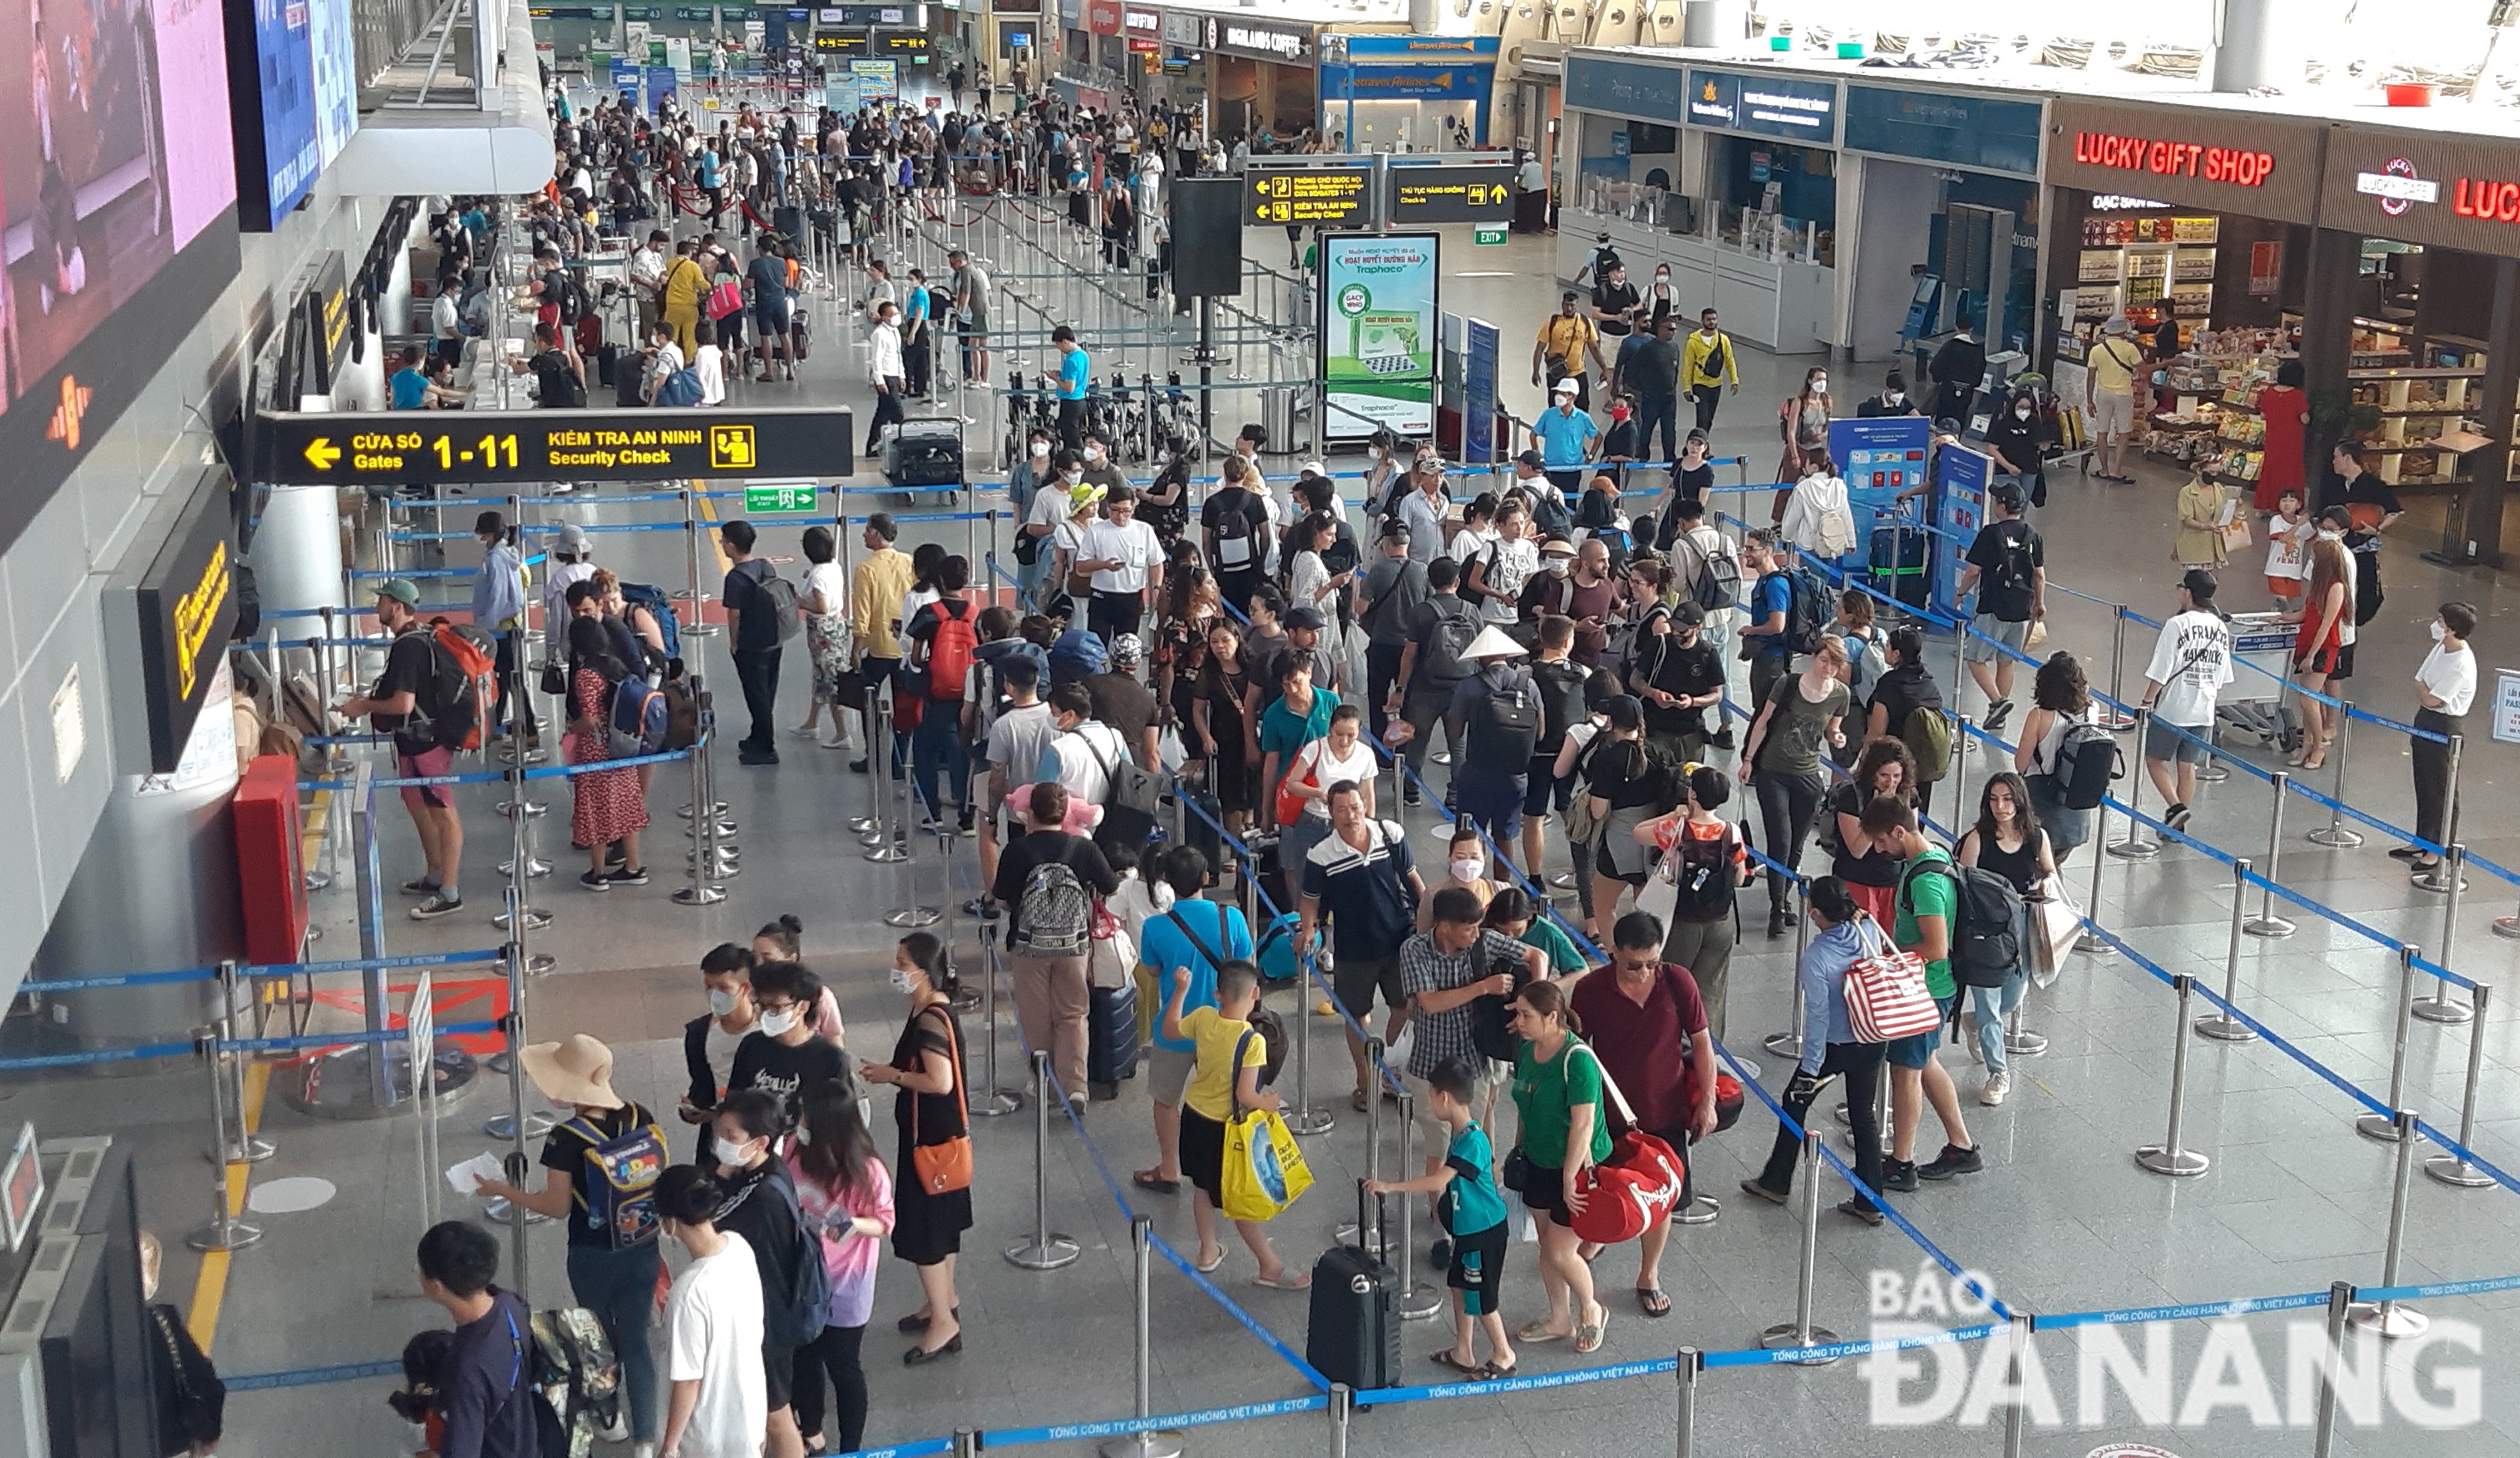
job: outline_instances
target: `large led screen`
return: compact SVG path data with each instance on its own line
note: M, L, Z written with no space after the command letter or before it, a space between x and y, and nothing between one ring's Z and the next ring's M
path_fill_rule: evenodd
M0 287L0 549L16 537L236 271L234 160L227 116L226 55L219 0L0 0L0 243L5 243L5 287Z
M305 196L322 170L337 157L356 125L357 94L348 0L225 0L241 226L249 231L268 231Z

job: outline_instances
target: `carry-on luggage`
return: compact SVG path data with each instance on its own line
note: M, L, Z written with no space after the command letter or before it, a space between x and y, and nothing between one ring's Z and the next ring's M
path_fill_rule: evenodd
M1087 1034L1088 1082L1092 1099L1108 1100L1118 1097L1118 1082L1135 1075L1139 1059L1137 989L1134 982L1118 987L1090 987Z
M886 478L895 488L959 490L964 480L964 462L958 423L942 419L910 419L896 426L883 443L883 466Z
M1401 1380L1400 1322L1396 1308L1402 1276L1362 1245L1340 1245L1326 1252L1313 1267L1305 1359L1328 1380L1359 1391L1397 1386ZM1360 1216L1358 1239L1382 1245L1382 1202L1368 1196L1360 1179L1358 1188Z
M1921 527L1884 523L1876 524L1869 538L1868 583L1876 591L1912 609L1925 610L1929 598L1927 573L1929 535Z

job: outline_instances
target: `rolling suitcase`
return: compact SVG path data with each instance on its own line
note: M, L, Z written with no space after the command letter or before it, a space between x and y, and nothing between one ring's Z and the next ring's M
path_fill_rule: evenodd
M905 419L885 441L883 461L886 478L895 488L959 490L964 480L962 448L958 424L950 419Z
M1362 1246L1340 1245L1328 1250L1314 1266L1306 1340L1306 1360L1329 1382L1348 1386L1354 1391L1395 1387L1401 1379L1400 1323L1396 1307L1402 1276ZM1360 1242L1372 1228L1376 1244L1382 1244L1381 1203L1368 1196L1359 1180Z
M1912 609L1923 610L1928 602L1927 567L1929 535L1919 527L1884 523L1876 525L1871 533L1868 569L1868 583L1876 591Z
M775 232L791 241L801 241L804 233L804 213L800 207L792 205L779 205L772 209L772 227Z
M1137 1008L1137 987L1133 982L1114 988L1090 987L1087 1038L1089 1095L1099 1101L1117 1098L1119 1081L1135 1076L1140 1053Z

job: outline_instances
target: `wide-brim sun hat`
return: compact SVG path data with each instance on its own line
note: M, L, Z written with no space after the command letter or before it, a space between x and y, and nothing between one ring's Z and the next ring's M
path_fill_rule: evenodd
M1529 651L1497 626L1492 624L1485 627L1462 652L1462 657L1472 660L1523 656Z
M607 1044L581 1032L562 1041L526 1045L516 1054L522 1070L544 1095L554 1101L617 1110L626 1102L609 1085L614 1057Z

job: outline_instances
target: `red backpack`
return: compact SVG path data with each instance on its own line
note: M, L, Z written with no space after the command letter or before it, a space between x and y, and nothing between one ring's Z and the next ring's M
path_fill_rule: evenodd
M413 718L428 722L442 747L463 752L478 750L484 741L491 711L499 700L493 643L481 629L436 616L427 629L436 657L432 678L432 704L417 706Z
M977 645L975 621L976 614L969 603L939 600L923 610L934 615L934 623L926 642L927 698L936 702L960 702L972 665Z

